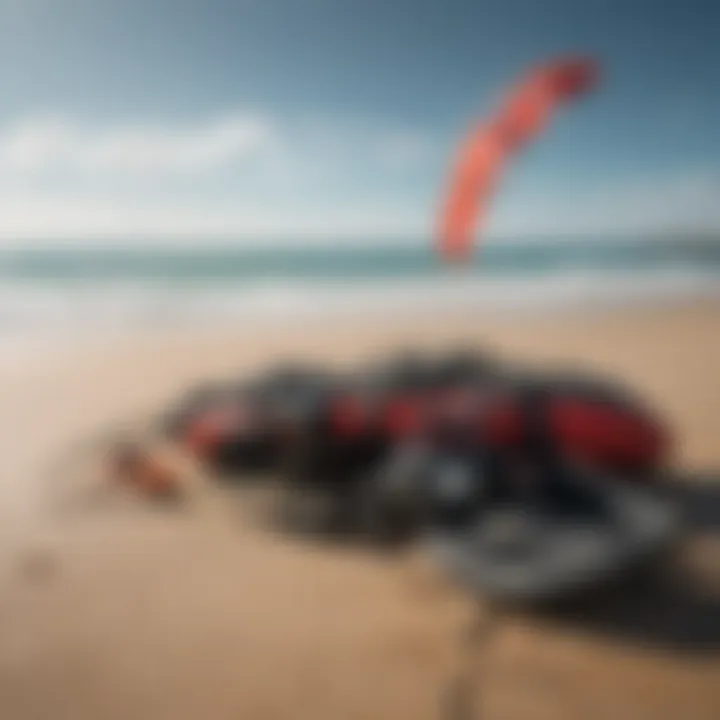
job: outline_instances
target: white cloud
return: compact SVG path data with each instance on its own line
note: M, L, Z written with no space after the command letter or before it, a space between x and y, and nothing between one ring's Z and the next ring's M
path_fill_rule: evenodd
M414 173L430 152L430 144L418 133L376 124L318 118L293 122L240 112L212 118L192 126L138 124L100 127L62 118L34 118L0 129L0 237L7 243L19 238L63 238L107 235L290 234L294 235L414 233L426 227L426 209L407 200L401 173Z
M53 119L41 119L21 123L0 135L0 169L5 173L28 173L41 172L71 155L75 141L73 129L61 120Z
M40 174L52 172L119 174L130 173L191 173L212 170L241 161L259 152L272 148L277 135L271 121L258 116L238 114L192 127L131 126L102 129L89 128L61 119L41 119L22 122L0 134L0 168L3 173Z
M255 113L235 112L189 126L143 124L103 127L57 118L35 118L0 129L0 240L6 244L29 239L165 235L183 237L203 235L353 236L430 235L434 230L447 168L444 155L454 147L412 129L326 119L292 122ZM720 173L691 169L670 175L655 176L582 194L572 188L537 187L520 194L509 185L501 189L490 213L486 234L494 236L577 235L666 231L720 231Z
M201 201L189 203L101 197L85 194L60 194L44 195L15 193L0 203L0 242L12 244L18 241L55 238L63 242L90 238L98 240L105 236L119 237L128 242L145 242L149 236L173 238L180 242L190 239L230 236L265 237L276 236L278 240L297 238L323 238L352 235L359 238L416 235L427 229L426 219L418 215L417 208L380 200L308 205L289 202L280 211L270 203L228 202Z

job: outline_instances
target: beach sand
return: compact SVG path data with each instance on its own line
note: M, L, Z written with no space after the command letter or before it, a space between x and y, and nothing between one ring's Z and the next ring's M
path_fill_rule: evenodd
M457 635L469 610L467 602L413 554L383 559L361 549L320 547L277 536L250 521L243 509L208 490L207 501L178 511L152 512L143 508L102 509L74 520L48 515L46 498L57 477L54 461L81 438L157 409L193 382L257 370L270 360L301 358L343 363L402 346L441 348L451 343L490 348L510 358L583 367L618 377L639 390L671 421L679 437L677 464L692 471L720 471L720 304L708 302L673 307L624 309L590 314L494 320L468 316L351 320L184 332L142 333L81 350L48 352L0 368L0 426L4 429L0 479L0 718L11 720L96 720L285 719L302 720L438 718L441 695L454 666ZM720 643L720 596L683 594L678 579L672 589L649 588L621 618L508 618L482 677L487 718L674 718L709 720L720 718L720 663L717 655L698 648ZM720 551L710 559L720 565Z

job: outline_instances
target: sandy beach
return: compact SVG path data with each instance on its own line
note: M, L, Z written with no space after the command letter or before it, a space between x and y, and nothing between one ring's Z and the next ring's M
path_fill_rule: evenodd
M380 558L362 550L314 547L271 534L245 520L243 509L220 500L179 512L107 511L63 525L45 514L53 460L84 436L158 409L195 381L251 372L271 360L300 358L342 364L401 346L440 348L452 343L486 348L511 358L583 367L617 377L636 388L670 419L678 437L676 463L685 470L720 474L720 303L704 302L669 307L622 309L586 314L496 320L467 316L351 320L186 332L140 333L80 350L66 348L0 366L0 422L4 432L0 479L0 717L9 720L194 720L437 719L441 694L454 662L454 641L468 607L461 597L412 557ZM720 595L677 604L648 593L639 601L666 612L654 628L642 610L624 622L519 618L510 620L498 639L491 664L483 675L488 718L601 718L711 720L720 717ZM31 552L43 552L49 566L28 573L23 560ZM692 624L693 638L676 636Z

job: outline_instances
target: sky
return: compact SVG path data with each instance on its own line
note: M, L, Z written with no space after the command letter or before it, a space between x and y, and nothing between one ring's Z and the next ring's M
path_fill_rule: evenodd
M106 238L172 240L214 236L236 240L333 237L346 242L432 234L455 149L474 120L490 110L504 89L535 62L572 52L591 53L602 62L604 80L598 92L561 112L548 133L511 165L492 210L487 233L500 236L592 235L610 233L720 232L720 94L718 90L720 3L709 0L188 0L0 0L0 241L5 244Z

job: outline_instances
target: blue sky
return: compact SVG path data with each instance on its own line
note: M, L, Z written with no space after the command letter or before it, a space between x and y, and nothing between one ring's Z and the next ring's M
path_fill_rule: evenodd
M570 51L595 53L603 63L606 80L598 94L563 112L545 137L512 165L492 214L489 232L496 235L571 234L720 229L720 94L718 90L720 3L709 0L504 0L234 0L0 0L0 236L5 242L50 237L227 234L246 236L415 236L431 232L452 152L471 120L490 108L502 89L533 62Z

